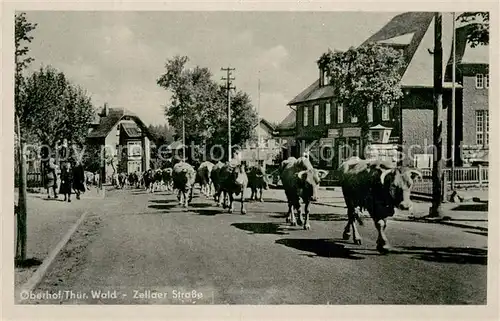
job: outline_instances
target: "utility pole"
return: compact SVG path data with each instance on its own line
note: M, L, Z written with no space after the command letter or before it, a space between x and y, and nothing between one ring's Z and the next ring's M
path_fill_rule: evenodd
M434 32L434 50L433 55L434 61L433 65L434 71L434 102L433 125L433 138L434 148L432 178L433 176L433 200L429 215L431 217L441 217L442 187L442 175L443 171L442 152L442 110L443 75L442 31L442 14L436 11L434 18L435 27Z
M227 75L226 77L221 77L223 78L221 79L226 81L227 98L228 104L227 108L228 124L228 159L230 162L232 158L232 154L231 131L231 111L230 107L231 101L231 97L230 93L231 89L235 89L235 87L232 87L231 84L232 80L235 80L235 78L231 76L231 72L235 70L235 68L232 68L228 67L226 68L221 68L222 71L226 71Z
M257 114L258 118L257 131L257 140L258 138L257 147L257 161L260 166L260 129L259 131L260 123L260 77L258 80L258 105Z
M453 12L453 31L452 42L453 40L452 47L452 106L451 104L452 121L451 128L452 126L451 147L451 190L454 191L455 189L455 149L456 139L455 135L456 127L455 129L456 105L456 92L455 88L456 76L456 27L456 21L455 12Z
M182 123L182 148L183 152L182 156L182 160L185 161L185 154L186 156L185 149L185 119L184 104L183 106Z

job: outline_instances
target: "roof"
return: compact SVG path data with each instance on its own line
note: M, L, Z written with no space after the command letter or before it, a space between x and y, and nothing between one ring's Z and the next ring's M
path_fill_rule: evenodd
M434 46L434 12L408 12L396 16L392 19L377 32L368 38L362 45L371 42L376 42L390 46L403 50L403 58L404 62L400 71L401 79L401 85L404 87L433 87L433 56L429 50L432 50ZM295 105L302 102L310 101L322 98L328 98L333 97L333 86L319 86L319 78L317 80L291 100L287 105ZM453 19L451 13L444 13L442 16L442 31L443 54L444 59L443 64L443 71L446 66L446 62L451 55L452 43L452 25ZM466 56L469 61L488 61L484 54L489 49L481 48L486 46L479 46L475 48L471 48L467 45L468 48L461 57L462 61ZM457 56L459 53L459 45L457 44ZM457 34L457 43L459 39Z
M470 45L467 41L467 35L470 29L474 27L474 24L467 24L469 25L462 26L456 29L456 56L455 54L457 64L489 64L489 46L479 45L473 48ZM448 66L452 64L452 58L451 54L448 62Z
M276 130L294 129L296 125L296 111L294 110L292 110L277 127Z
M270 122L263 118L261 118L260 123L264 124L269 130L270 128L271 133L275 131L275 127Z
M123 117L128 116L134 119L137 125L141 127L143 132L150 138L152 137L147 128L141 120L136 115L125 109L119 108L109 108L108 116L101 116L99 123L96 128L91 131L87 136L87 138L105 138L113 128ZM129 134L133 134L133 130L131 129Z
M174 141L174 142L170 144L167 148L168 150L172 150L175 149L175 150L183 148L183 146L182 141Z
M141 137L142 133L141 129L138 127L136 123L122 123L122 127L124 131L128 137L133 138Z

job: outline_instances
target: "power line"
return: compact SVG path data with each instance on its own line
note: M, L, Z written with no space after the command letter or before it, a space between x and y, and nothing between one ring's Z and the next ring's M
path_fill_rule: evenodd
M231 100L231 94L230 96L231 89L235 89L236 88L232 86L232 81L236 79L232 76L232 71L236 70L234 68L229 67L225 68L221 68L221 71L225 71L227 74L227 76L221 79L226 81L227 98L228 104L227 108L228 124L228 157L229 161L230 161L232 157L231 138L231 110L230 106Z

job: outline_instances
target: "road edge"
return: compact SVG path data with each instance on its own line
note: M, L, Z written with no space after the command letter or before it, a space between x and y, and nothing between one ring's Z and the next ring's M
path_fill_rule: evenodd
M41 281L48 271L50 267L60 252L66 245L81 224L85 219L89 213L88 211L84 211L80 217L77 221L66 233L63 237L39 267L33 274L19 289L19 293L26 292L32 292Z

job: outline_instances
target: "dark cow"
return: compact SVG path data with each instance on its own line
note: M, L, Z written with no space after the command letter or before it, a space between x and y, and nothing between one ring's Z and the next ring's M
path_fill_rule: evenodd
M303 228L307 230L310 229L309 218L309 206L311 201L317 201L319 186L321 179L327 175L327 172L323 170L314 169L312 165L307 157L301 157L297 159L293 157L291 157L281 163L281 173L280 175L284 190L287 198L288 204L287 222L290 222L292 226L298 225L303 225ZM304 205L305 220L303 223L300 205L300 199L303 199ZM293 210L294 208L297 213L297 221Z
M138 180L137 173L135 172L131 173L129 173L128 178L128 182L130 187L135 187L137 183Z
M412 203L410 199L410 190L415 179L422 176L418 170L405 167L398 167L391 163L377 160L371 160L351 159L344 162L339 168L338 176L348 211L347 210L348 222L343 233L343 238L347 241L350 237L350 230L352 227L353 233L353 240L355 244L361 244L362 240L360 235L356 227L356 221L362 224L359 214L360 211L366 209L369 213L374 222L378 232L377 245L377 250L382 253L386 253L389 249L387 238L385 234L385 230L387 225L387 218L394 215L394 209L408 210L412 207Z
M178 162L173 168L173 177L172 175L173 183L173 188L178 190L178 194L177 197L180 205L187 207L191 201L193 196L193 189L195 182L196 177L196 173L193 167L187 163L183 162Z
M220 181L219 177L220 171L224 166L225 165L221 161L217 161L219 162L213 166L211 171L210 174L210 178L213 184L214 188L214 201L218 204L220 204L220 194L217 194L217 191L220 190Z
M248 184L248 178L245 170L245 166L238 160L235 159L223 165L217 172L216 184L214 180L214 186L216 186L215 194L218 196L214 196L218 201L218 205L221 205L220 198L221 193L224 193L222 206L224 208L228 207L228 212L233 213L233 207L234 195L238 196L241 193L241 214L246 214L246 210L244 206L245 199L244 194L246 188ZM229 196L229 205L226 207L226 196Z
M118 174L118 187L122 189L123 189L126 183L127 177L127 175L123 172Z
M201 192L203 194L207 197L210 197L211 191L212 180L211 179L211 172L214 166L214 164L209 161L204 161L206 162L201 163L197 171L196 182L200 184Z
M258 165L252 166L247 170L248 181L248 186L251 190L250 200L258 200L263 203L262 192L263 194L263 189L268 190L268 183L264 168ZM259 193L259 197L257 197L257 192L261 192Z
M144 184L145 189L150 192L152 192L154 179L154 175L153 170L149 169L148 170L144 172L142 177Z

